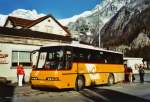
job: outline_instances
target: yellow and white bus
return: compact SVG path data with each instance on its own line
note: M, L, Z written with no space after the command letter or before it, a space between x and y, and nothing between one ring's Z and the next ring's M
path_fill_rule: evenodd
M42 47L38 50L38 55L37 59L36 64L33 69L30 76L31 82L31 86L32 88L39 87L46 87L62 89L63 88L75 88L76 90L80 90L87 86L103 84L113 85L114 83L125 80L124 79L124 71L123 58L123 54L119 52L116 52L102 49L91 46L79 44L53 44L55 45L50 45Z

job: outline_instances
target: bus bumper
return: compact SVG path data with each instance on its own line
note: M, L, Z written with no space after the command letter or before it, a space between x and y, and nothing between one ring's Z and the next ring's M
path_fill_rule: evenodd
M42 80L31 80L31 86L45 88L51 88L62 89L62 87L60 85L62 84L58 81L54 81Z

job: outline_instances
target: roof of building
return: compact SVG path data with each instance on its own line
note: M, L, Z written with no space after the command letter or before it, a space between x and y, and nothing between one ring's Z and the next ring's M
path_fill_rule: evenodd
M67 33L67 36L70 36L71 35L69 31L66 29L68 28L62 25L51 15L47 15L45 16L44 16L35 20L32 20L20 18L11 16L8 17L4 25L5 28L7 24L9 20L10 20L13 26L15 27L16 26L20 26L24 28L29 28L37 24L50 17Z
M20 37L31 38L46 39L56 40L67 41L73 41L71 40L73 39L68 36L57 35L55 34L47 33L35 31L33 31L29 29L17 29L4 27L0 27L0 35L5 36L12 36L13 38L13 36L17 37L15 36Z

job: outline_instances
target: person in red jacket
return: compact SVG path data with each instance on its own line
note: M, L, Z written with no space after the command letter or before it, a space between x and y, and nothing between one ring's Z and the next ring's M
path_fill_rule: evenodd
M17 70L18 82L18 86L22 86L23 78L25 74L24 70L23 65L19 64L21 65L17 66Z

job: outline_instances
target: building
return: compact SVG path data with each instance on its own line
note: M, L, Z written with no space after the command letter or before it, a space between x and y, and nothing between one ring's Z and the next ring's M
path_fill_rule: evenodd
M49 15L40 18L36 20L28 20L20 18L12 17L8 17L8 18L4 26L5 27L0 27L0 77L5 77L13 82L17 82L16 69L17 64L23 64L25 68L25 72L26 76L24 80L29 81L29 76L32 69L31 66L32 65L30 56L31 58L30 52L37 49L41 46L46 44L60 42L65 42L69 43L73 40L70 38L70 34L68 30L63 26L53 17Z
M44 16L35 20L31 20L20 18L9 16L7 19L5 25L4 23L4 27L14 28L19 29L30 29L30 30L42 32L54 34L66 36L70 36L71 35L69 31L68 31L66 27L62 26L52 15L46 15L48 16Z

